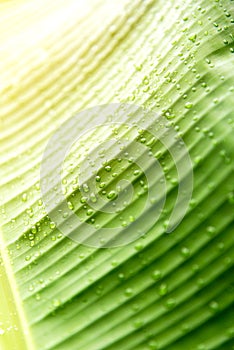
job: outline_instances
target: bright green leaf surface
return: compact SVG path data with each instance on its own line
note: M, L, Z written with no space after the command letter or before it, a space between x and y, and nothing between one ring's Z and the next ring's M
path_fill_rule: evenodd
M234 349L234 163L234 2L230 0L112 1L91 0L84 2L72 0L51 2L44 0L39 2L21 1L0 3L1 29L0 71L1 155L0 161L1 227L0 347L4 350L25 349L56 350L146 350L155 349L178 350ZM79 111L95 106L114 102L136 104L165 117L187 145L193 165L194 181L193 197L184 219L172 233L165 233L168 216L175 204L178 189L175 165L167 149L143 131L141 140L158 160L163 169L167 184L167 196L164 210L158 221L143 237L125 246L106 249L97 249L78 244L61 234L44 208L40 190L40 166L42 155L49 138L62 123ZM129 162L118 163L112 156L111 169L101 169L99 174L111 199L119 180L127 178L132 184L136 193L126 213L127 221L131 212L139 213L147 193L144 176ZM77 215L102 227L114 225L120 221L125 225L118 212L110 216L99 212L89 212L82 200L69 160L65 162L64 187L70 205ZM100 130L74 147L73 154L80 153L80 159L73 158L74 167L98 141L108 139L108 130ZM121 126L115 133L129 137L129 150L135 134ZM83 122L92 124L95 114ZM99 186L99 195L104 196L102 190Z

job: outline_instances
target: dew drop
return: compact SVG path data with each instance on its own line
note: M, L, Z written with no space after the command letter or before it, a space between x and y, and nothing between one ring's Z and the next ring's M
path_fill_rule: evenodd
M176 302L175 299L171 298L166 301L166 305L168 309L172 309L176 306Z
M227 330L228 335L230 338L234 337L234 327L232 327Z
M160 279L162 275L160 270L155 270L152 274L152 279L155 281L161 280Z
M97 199L94 193L91 193L90 198L93 203L96 203L97 201Z
M51 221L49 225L51 229L54 229L56 226L55 222L52 221L52 223Z
M61 305L61 301L58 299L54 299L52 303L54 307L59 307Z
M35 298L38 302L41 298L40 294L38 292L35 297Z
M80 202L81 203L83 204L86 203L88 198L86 197L81 197Z
M211 301L209 305L210 309L215 312L219 309L219 306L217 302L215 301Z
M190 34L189 40L194 43L195 43L197 36L195 33L191 35Z
M137 243L134 247L135 250L138 251L142 250L143 248L143 244L139 242L140 243Z
M101 182L99 186L100 188L104 188L106 184L105 182Z
M122 227L126 227L127 226L127 222L125 221L124 220L121 224Z
M159 290L159 295L162 296L166 295L168 291L168 289L167 284L164 283L160 285Z
M141 173L140 172L139 170L135 170L133 174L135 175L133 176L137 176Z
M75 209L74 208L73 204L69 201L67 203L69 209L71 210Z
M154 340L150 340L152 341L149 341L148 345L150 350L157 350L158 348L158 343Z
M27 201L28 197L26 193L25 192L22 196L22 201L25 202Z
M197 350L206 350L207 349L205 345L206 344L200 344L197 346Z
M88 209L86 214L88 215L86 216L91 216L94 212L92 209Z
M228 195L228 201L230 204L234 204L234 192L230 192Z
M127 288L124 293L125 295L125 296L129 297L132 296L133 292L132 288Z
M213 236L215 232L215 227L213 226L208 226L206 229L207 233L211 236Z
M31 284L28 288L29 291L33 291L34 290L34 286Z
M100 176L96 176L96 182L100 182L101 181L101 177Z
M193 106L194 105L190 102L187 102L184 107L187 109L191 109Z
M89 186L87 184L83 184L83 186L82 186L85 193L89 192Z
M112 198L116 197L116 192L112 190L113 191L111 191L107 194L107 198L110 199L114 199Z
M105 166L105 170L108 172L110 172L112 170L111 166L107 165L109 166Z
M190 252L189 248L185 247L182 247L181 252L182 256L186 258L189 257L190 253Z
M123 273L119 273L118 276L119 279L122 280L126 277L125 276Z

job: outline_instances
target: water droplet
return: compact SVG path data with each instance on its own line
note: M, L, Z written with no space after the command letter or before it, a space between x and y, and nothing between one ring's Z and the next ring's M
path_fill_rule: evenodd
M29 291L33 291L34 290L34 286L32 284L30 285L29 285L28 289Z
M228 201L230 204L234 204L234 192L230 192L228 195Z
M75 209L74 208L73 204L69 201L67 203L69 209L71 210Z
M234 327L232 327L227 330L228 336L232 338L233 336L234 338Z
M197 202L198 201L194 198L192 198L189 203L190 207L194 208L196 206Z
M117 32L117 28L116 25L112 25L109 27L109 31L112 36Z
M38 292L35 297L35 298L38 302L41 298L40 294Z
M135 175L133 176L137 176L141 173L140 172L139 170L135 170L133 174Z
M168 309L172 309L176 306L176 302L175 299L171 298L166 301L166 305Z
M111 166L107 165L109 166L105 166L105 170L108 172L110 172L112 170Z
M119 273L118 276L119 279L122 280L126 277L125 276L123 273Z
M86 203L88 198L86 197L81 197L80 201L82 204Z
M219 306L217 302L215 301L211 301L209 305L210 309L215 312L219 309Z
M155 270L152 274L152 276L153 280L157 281L160 280L160 279L162 275L160 270Z
M54 299L52 303L54 307L59 307L61 305L61 301L58 299Z
M32 226L31 231L32 234L36 234L37 233L37 229L36 226Z
M49 225L51 229L54 229L56 226L55 222L52 221L52 223L51 221Z
M138 64L136 65L135 66L135 67L137 71L141 71L142 69L142 64Z
M206 344L200 344L197 346L197 350L206 350L207 349L205 345Z
M28 236L29 240L33 241L31 240L34 240L34 235L31 233L30 232Z
M116 197L116 192L112 190L107 194L107 198L110 199L114 199L112 198Z
M162 296L166 295L168 291L168 288L166 283L164 283L160 285L159 290L159 295Z
M127 226L127 222L125 221L124 220L121 224L122 227L126 227Z
M27 201L28 197L26 193L25 192L22 196L22 201L25 202Z
M183 257L187 258L188 256L189 258L190 252L189 248L186 247L182 247L181 251L181 255L182 253Z
M139 251L143 249L143 244L139 242L134 246L134 249L137 251Z
M88 209L86 214L88 215L86 216L91 216L94 212L92 209Z
M124 293L125 295L125 296L129 297L132 296L133 292L132 288L127 288Z
M189 36L189 40L193 42L194 43L195 43L197 36L198 35L194 33Z
M215 232L215 227L213 226L208 226L206 229L207 233L211 236L213 236Z
M96 176L96 182L100 182L101 178L100 176Z
M83 184L83 186L82 186L85 193L89 192L89 186L87 184Z
M178 179L176 178L172 178L170 181L172 185L177 185L178 183Z
M158 343L154 340L150 340L148 344L150 350L157 350L158 348Z
M189 102L188 101L185 105L186 110L187 109L191 109L193 107L193 103Z
M91 193L90 198L93 203L96 203L97 201L97 199L94 193Z

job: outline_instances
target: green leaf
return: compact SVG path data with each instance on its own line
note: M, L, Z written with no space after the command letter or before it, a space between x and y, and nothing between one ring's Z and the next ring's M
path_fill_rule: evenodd
M0 71L1 79L1 139L1 168L0 297L0 349L57 349L82 350L213 349L228 350L233 348L234 261L234 120L233 116L234 76L234 1L125 1L116 2L92 0L83 2L73 0L50 2L45 0L38 2L4 2L0 4L1 21L0 25L1 49ZM60 222L53 222L53 212L47 212L40 183L41 164L46 146L59 127L76 115L80 116L79 122L80 132L89 130L72 148L65 160L62 175L62 185L68 204L68 214L60 211L56 202L52 202ZM118 233L122 237L129 232L129 227L148 227L137 240L103 249L94 244L84 245L77 242L70 227L72 239L61 233L58 226L71 224L69 208L82 220L75 231L83 235L86 223L100 229L120 226ZM193 193L184 218L170 234L166 232L180 189L179 184L187 179L187 169L182 176L178 172L180 159L174 160L173 153L182 139L191 159L193 178ZM121 106L141 106L128 115L125 123L117 124L111 129L105 124L93 130L97 116L97 106ZM96 199L91 195L91 203L83 196L77 176L81 165L88 171L101 155L103 142L104 163L96 175L87 177L87 181L94 181L99 199L103 200L98 210L92 208ZM113 204L117 197L120 180L127 191L132 184L133 196L122 212L105 212L108 203ZM154 174L153 164L155 160L162 171L166 186L164 207L154 225L148 224L157 204L162 199L159 174ZM147 185L147 175L159 190L146 213L142 211L150 189ZM125 159L120 160L115 144L107 145L113 134L115 139L127 140ZM160 115L163 122L158 140L150 133ZM118 108L110 111L110 120L116 124L119 120ZM45 156L45 160L56 159L57 150L51 149L51 154ZM139 118L143 110L151 115L150 126L147 118ZM51 184L55 171L55 163L51 162ZM141 144L145 152L136 151L136 143ZM143 160L145 167L142 172L137 163ZM105 152L111 155L111 160L105 163ZM139 215L142 226L133 225ZM76 129L70 128L71 137ZM135 156L133 162L129 154Z

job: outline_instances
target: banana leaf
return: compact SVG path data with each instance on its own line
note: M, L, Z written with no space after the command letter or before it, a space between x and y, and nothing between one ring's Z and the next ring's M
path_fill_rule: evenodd
M0 245L0 348L4 350L144 350L155 349L178 350L234 349L234 59L234 2L230 0L169 0L142 0L34 1L22 0L0 2L0 90L0 148L0 184L1 216ZM65 159L61 159L57 141L64 147L71 146ZM56 168L58 159L64 161L62 170ZM60 189L65 201L58 201ZM42 177L42 168L47 171L47 178ZM78 129L81 137L74 142Z

